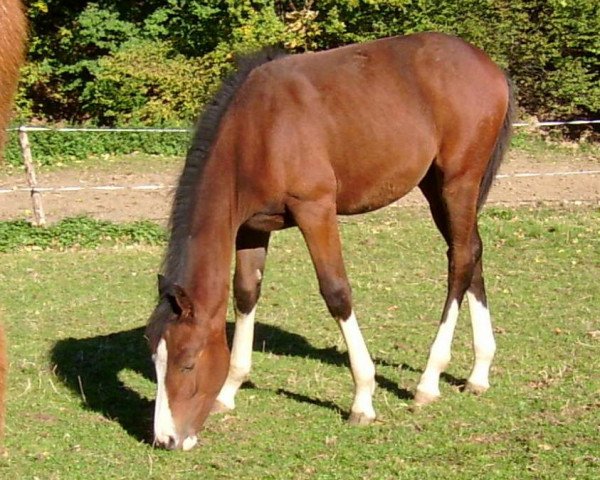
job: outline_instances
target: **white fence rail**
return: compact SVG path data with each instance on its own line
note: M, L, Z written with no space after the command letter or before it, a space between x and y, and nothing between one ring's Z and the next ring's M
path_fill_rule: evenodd
M102 132L125 133L189 133L193 132L193 128L157 128L147 127L125 128L93 127L56 127L28 126L24 125L22 126L8 129L8 131L43 132L93 132L97 133ZM587 125L600 124L600 119L595 120L572 120L568 121L518 122L513 123L513 127L529 127L534 128L558 126L566 126Z
M193 131L193 129L173 128L125 128L91 127L87 128L83 127L51 127L29 126L20 126L20 127L9 129L9 131L30 132L103 132L126 133L188 133Z
M0 194L18 191L30 191L32 199L34 218L34 224L38 226L44 226L46 222L41 192L64 192L86 190L116 191L121 190L157 190L174 187L172 185L168 185L106 186L72 187L68 186L60 187L39 187L33 161L28 132L60 132L64 133L77 132L114 133L191 133L194 129L172 128L111 128L93 127L89 128L81 127L53 127L28 126L24 125L17 128L12 128L8 131L18 131L21 151L29 188L0 189ZM514 122L512 127L522 127L539 128L561 126L589 125L600 124L600 120L573 120L569 121L523 122ZM528 173L514 174L509 176L526 176L531 177L594 174L600 174L600 169L577 172L559 172L542 174L536 173ZM498 175L499 179L510 175Z
M577 125L600 124L600 120L575 120L571 121L557 121L535 122L519 122L513 123L513 127L518 127L529 126L534 128L552 126L558 126L567 125L565 126Z

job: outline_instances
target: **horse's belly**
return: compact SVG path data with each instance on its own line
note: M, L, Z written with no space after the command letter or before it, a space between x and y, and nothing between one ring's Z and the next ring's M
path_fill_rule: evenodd
M347 215L363 213L373 211L388 205L403 197L416 187L425 175L432 161L421 161L388 175L378 175L372 173L378 171L372 169L357 175L344 175L337 178L337 194L336 201L338 214Z
M348 215L364 213L376 210L390 204L406 195L412 188L405 189L391 183L385 184L379 188L361 192L357 194L354 192L339 192L337 199L337 213L343 215Z

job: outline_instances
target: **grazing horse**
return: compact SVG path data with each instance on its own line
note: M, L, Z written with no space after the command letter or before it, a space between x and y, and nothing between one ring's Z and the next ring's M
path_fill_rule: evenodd
M0 164L6 135L5 130L9 120L12 102L18 81L19 70L24 58L27 27L22 5L20 0L0 0ZM8 365L6 345L3 328L0 323L0 436L2 436L4 423L4 399L6 376Z
M197 443L197 433L212 410L234 409L234 395L250 371L255 313L271 231L297 225L304 237L317 275L320 291L346 342L355 389L349 422L366 425L376 418L371 398L375 388L375 370L353 310L351 291L344 267L336 215L369 212L391 204L418 186L427 198L435 223L448 244L448 290L440 325L414 399L417 404L429 403L439 396L438 380L449 360L451 341L463 295L468 297L473 325L475 362L466 387L480 393L489 387L488 374L495 346L482 275L482 245L477 226L478 211L484 203L509 138L512 97L508 78L483 52L457 38L433 32L383 39L321 52L287 56L266 52L245 60L221 88L202 115L176 191L172 210L170 240L159 280L159 302L148 322L147 333L157 374L157 394L154 423L155 442L168 448L190 449ZM226 317L233 250L236 256L233 289L236 323L230 356L226 335Z

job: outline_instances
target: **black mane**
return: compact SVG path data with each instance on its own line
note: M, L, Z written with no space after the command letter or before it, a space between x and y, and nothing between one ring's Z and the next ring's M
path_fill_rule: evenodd
M185 164L174 197L169 224L171 233L167 251L162 267L162 273L169 280L173 282L180 282L187 261L186 254L186 240L188 236L194 209L195 188L199 184L203 171L222 118L239 88L247 78L253 69L283 55L283 53L273 49L267 49L251 55L242 57L237 61L237 70L224 80L220 88L211 100L205 107L197 123L196 130L192 144L188 151Z
M196 131L186 157L185 165L182 172L175 192L169 221L170 237L165 257L162 264L161 271L168 281L176 283L182 282L187 261L187 240L195 207L194 201L196 187L200 183L206 162L213 144L221 121L236 93L252 71L256 68L277 58L284 56L284 52L269 47L257 53L241 57L236 62L236 71L227 77L222 83L220 88L203 110L196 125ZM152 325L160 329L165 317L171 312L168 303L161 301L150 318L148 323L149 329L153 330Z

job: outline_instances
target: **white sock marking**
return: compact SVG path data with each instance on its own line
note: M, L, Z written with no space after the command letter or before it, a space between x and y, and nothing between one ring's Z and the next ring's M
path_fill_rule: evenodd
M480 386L486 389L489 388L489 370L495 353L496 347L492 326L490 314L488 308L479 301L472 292L467 291L467 295L469 306L473 335L473 344L475 359L473 369L469 377L468 382L473 385Z
M230 366L227 378L217 398L217 400L228 408L235 409L235 396L240 387L250 373L252 361L252 352L256 306L247 314L243 314L236 311L236 318L235 329L230 360Z
M440 325L434 341L430 349L430 353L427 365L418 385L416 390L434 397L440 396L439 383L439 376L446 369L451 357L451 346L459 312L458 302L455 299L451 304L444 321Z
M375 368L365 343L356 318L353 311L347 320L338 322L348 350L351 368L355 386L355 394L351 412L357 414L361 414L370 419L377 417L372 404L372 395L375 389Z

